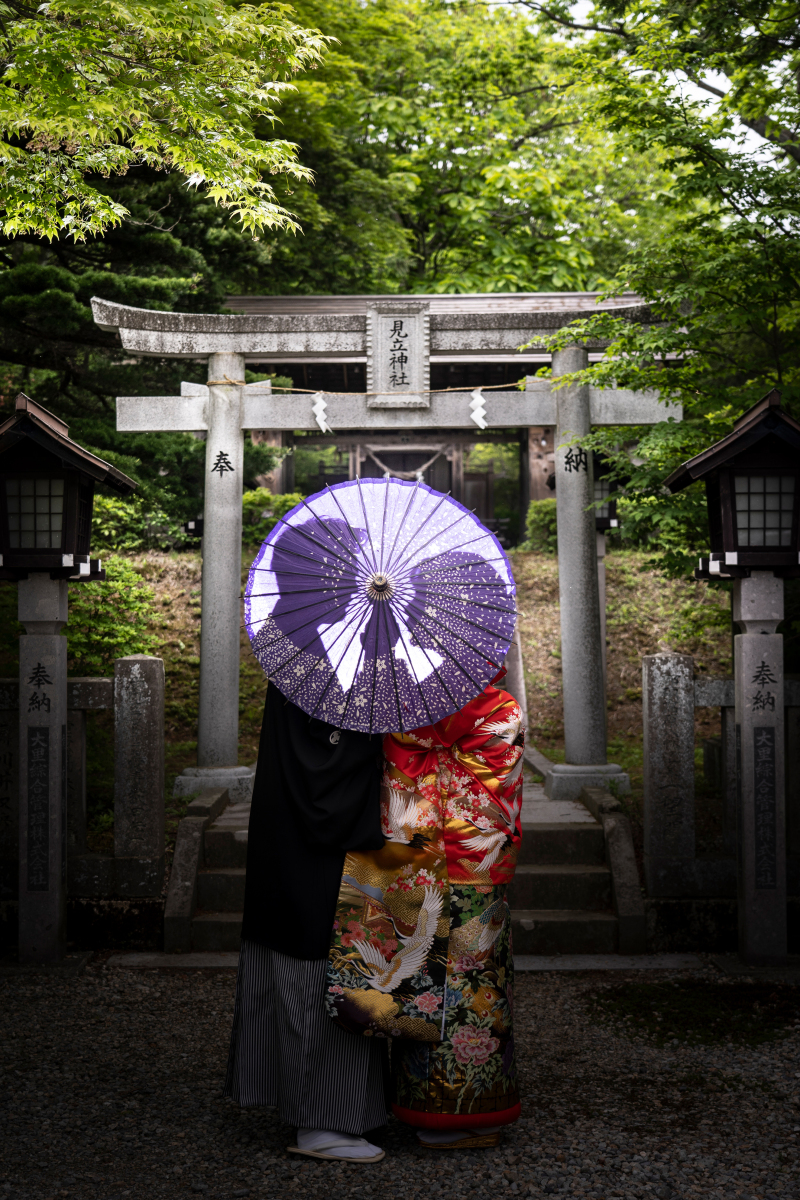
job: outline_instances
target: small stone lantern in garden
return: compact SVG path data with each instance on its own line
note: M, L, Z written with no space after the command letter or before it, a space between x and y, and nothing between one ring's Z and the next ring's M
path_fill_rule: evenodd
M773 390L739 419L729 435L682 465L664 483L673 493L701 480L705 483L711 536L711 556L701 559L696 578L732 578L734 590L733 615L742 632L735 637L735 727L737 774L738 899L739 953L748 964L780 963L787 954L784 685L783 681L783 637L776 632L783 617L783 579L800 575L800 424L781 409L779 392Z
M0 426L0 579L18 581L18 616L27 633L20 637L19 676L20 718L20 804L19 955L22 962L54 962L64 956L66 943L66 829L67 685L66 638L60 633L68 618L67 582L104 579L100 562L89 558L93 499L96 484L102 482L124 494L134 491L136 483L70 439L67 425L28 397L18 395L14 415Z

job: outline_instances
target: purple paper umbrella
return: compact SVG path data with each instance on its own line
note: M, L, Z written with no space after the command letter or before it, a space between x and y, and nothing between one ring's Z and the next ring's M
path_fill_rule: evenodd
M421 483L371 478L333 485L296 506L273 529L261 547L250 571L245 598L245 617L255 656L272 682L305 712L337 727L371 733L414 729L436 722L460 709L492 680L507 653L516 622L515 587L510 565L496 538L463 505Z

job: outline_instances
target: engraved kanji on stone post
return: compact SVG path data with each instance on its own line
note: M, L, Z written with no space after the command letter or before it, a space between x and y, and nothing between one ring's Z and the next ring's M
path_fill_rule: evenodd
M246 429L269 429L269 414L263 411L263 399L272 397L270 381L246 386L244 354L214 349L230 339L206 339L208 384L182 383L180 396L119 397L117 401L117 429L194 432L206 441L203 531L202 606L197 766L187 769L175 779L174 794L189 794L209 785L227 787L234 802L249 799L254 775L252 766L238 766L239 672L241 605L240 599L244 434ZM180 348L167 338L163 353L181 353Z
M18 615L27 632L20 639L19 681L20 685L20 956L23 961L51 961L61 955L53 950L66 944L66 826L67 682L66 640L61 631L67 620L67 582L32 573L27 579L19 581Z
M734 637L735 669L737 788L739 953L748 963L769 965L785 960L787 946L783 638L776 630L783 617L783 580L766 571L753 571L749 578L734 580L734 618L742 632Z

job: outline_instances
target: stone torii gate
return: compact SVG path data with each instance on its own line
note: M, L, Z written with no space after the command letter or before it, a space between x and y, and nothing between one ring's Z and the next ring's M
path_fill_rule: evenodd
M234 297L231 303L250 310L240 315L188 314L137 309L94 298L93 317L102 329L116 332L128 354L207 360L208 385L183 384L180 396L117 398L117 428L122 431L206 431L206 451L198 764L177 781L179 791L215 783L244 798L251 784L250 768L238 767L238 725L241 513L244 431L388 432L508 430L554 425L566 764L555 765L544 786L553 798L577 797L582 787L616 781L623 791L630 785L620 767L606 762L606 708L596 554L592 457L571 441L587 434L592 425L643 425L682 415L679 407L660 404L655 394L574 386L553 391L549 381L528 377L526 390L430 390L430 362L518 362L522 370L551 359L545 351L518 354L519 345L540 341L555 329L601 308L613 308L632 320L647 320L648 312L636 296L626 296L598 305L596 293L445 296ZM366 363L366 392L273 395L268 384L244 385L245 363L287 363ZM575 345L552 356L553 376L576 371L588 363L588 350Z

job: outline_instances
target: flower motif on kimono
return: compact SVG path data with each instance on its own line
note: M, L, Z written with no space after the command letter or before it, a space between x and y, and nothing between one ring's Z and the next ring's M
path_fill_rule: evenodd
M355 941L361 941L366 940L368 936L366 932L359 922L350 920L347 924L347 930L341 935L341 944L348 947L352 946Z
M432 886L436 885L437 881L434 875L430 871L423 869L415 877L414 882L416 886Z
M421 1012L429 1014L437 1011L442 1002L440 997L436 996L431 992L426 992L416 997L415 1006Z
M461 990L447 986L445 989L445 1007L448 1009L457 1008L462 1002L463 998L463 994Z
M483 961L470 954L463 954L457 960L455 966L457 971L465 973L471 971L482 969L484 965Z
M492 1036L490 1030L470 1024L459 1026L452 1034L451 1040L456 1060L460 1065L483 1065L499 1047L499 1039Z

